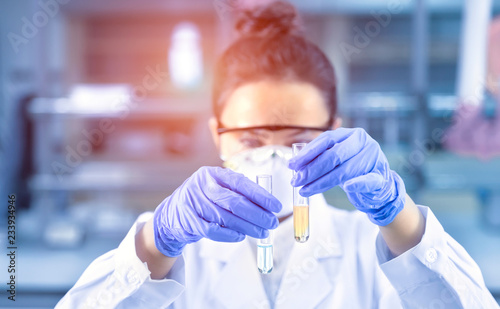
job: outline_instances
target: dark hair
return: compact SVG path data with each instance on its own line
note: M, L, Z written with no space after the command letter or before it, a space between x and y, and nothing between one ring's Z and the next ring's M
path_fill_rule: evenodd
M282 1L274 1L267 5L240 12L235 27L240 33L240 37L226 49L216 64L213 91L213 109L215 116L219 119L227 99L235 89L247 83L268 79L282 81L296 81L307 82L317 87L323 94L327 102L332 122L335 117L337 110L336 79L332 64L318 47L304 37L299 17L294 7L289 3Z

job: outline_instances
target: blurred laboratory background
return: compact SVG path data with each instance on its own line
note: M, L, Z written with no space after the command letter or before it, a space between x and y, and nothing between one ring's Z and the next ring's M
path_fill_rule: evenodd
M75 282L93 259L118 245L139 213L152 210L200 166L221 164L206 124L211 112L211 77L215 59L235 37L232 26L240 0L0 0L0 109L1 189L5 204L8 194L16 194L17 212L18 258L17 307L50 309ZM500 104L500 0L310 0L306 1L292 0L302 14L308 37L322 48L335 65L339 82L340 111L345 126L365 128L379 142L390 160L391 167L401 174L409 192L417 203L431 207L447 231L464 246L481 268L486 284L496 298L500 300L500 121L498 108ZM329 202L337 207L353 209L341 189L333 189L325 194ZM1 212L0 244L6 248L6 211ZM1 254L0 265L7 265L7 257ZM1 296L0 306L7 305L6 297ZM2 278L7 278L7 271L2 268Z

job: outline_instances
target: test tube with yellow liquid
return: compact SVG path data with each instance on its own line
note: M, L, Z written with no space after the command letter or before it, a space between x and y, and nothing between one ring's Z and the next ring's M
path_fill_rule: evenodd
M309 197L302 197L299 193L300 187L293 187L293 210L294 232L294 236L296 241L302 243L306 242L309 237ZM308 144L304 143L294 143L292 146L293 152L293 156L295 156ZM294 177L296 173L294 170Z

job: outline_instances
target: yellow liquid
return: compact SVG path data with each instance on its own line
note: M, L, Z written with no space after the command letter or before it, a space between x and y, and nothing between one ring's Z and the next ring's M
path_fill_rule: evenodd
M294 206L293 209L294 231L295 240L302 243L307 241L309 237L309 206Z

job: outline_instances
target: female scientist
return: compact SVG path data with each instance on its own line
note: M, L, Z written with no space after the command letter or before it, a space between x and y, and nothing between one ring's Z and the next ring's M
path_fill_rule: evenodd
M118 248L96 259L59 303L58 308L367 308L499 308L485 286L480 270L464 249L446 233L429 208L416 205L406 193L403 181L390 167L378 144L364 130L341 128L341 121L337 116L336 85L333 67L322 52L301 33L295 8L286 2L274 2L244 12L235 25L241 36L223 54L216 67L213 100L214 117L209 123L214 139L227 168L201 167L151 213L142 214ZM303 186L300 191L303 196L310 197L311 237L305 244L294 241L290 182L294 186ZM274 270L269 274L260 274L256 265L256 239L265 237L274 228ZM339 185L359 212L339 210L327 205L321 193ZM274 181L273 196L254 182L257 173L271 174ZM288 160L294 142L309 142L298 156ZM292 169L298 173L292 179Z

